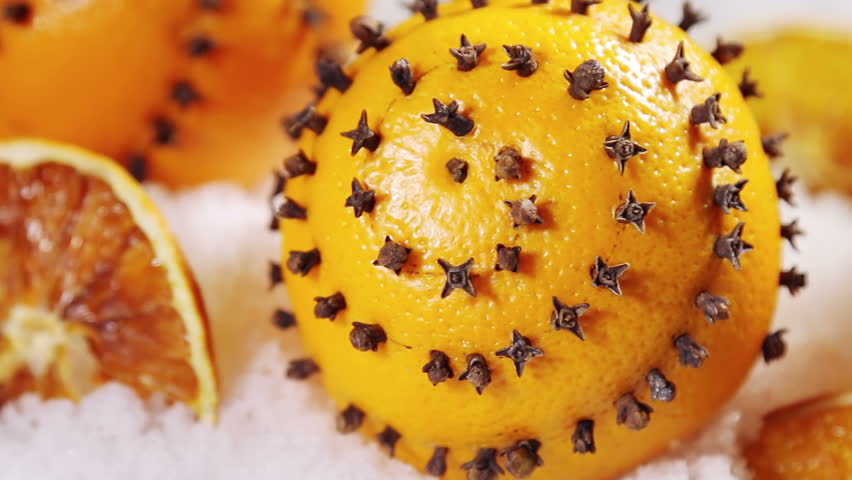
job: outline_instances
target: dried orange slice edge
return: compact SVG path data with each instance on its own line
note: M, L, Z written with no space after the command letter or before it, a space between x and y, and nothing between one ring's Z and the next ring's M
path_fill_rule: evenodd
M52 169L52 178L77 176L87 193L97 190L103 198L115 198L105 203L124 215L127 237L132 239L132 245L115 254L114 261L126 261L126 272L121 265L108 265L109 258L86 259L97 264L99 275L107 280L94 281L71 292L53 293L50 298L61 298L62 310L7 301L6 314L0 300L0 377L4 372L3 347L14 346L14 329L18 332L17 346L36 347L66 342L60 355L47 359L73 358L77 365L58 365L54 374L58 384L68 383L75 375L100 369L91 384L114 380L128 384L142 394L161 392L169 399L182 401L191 406L202 420L215 421L218 401L216 375L211 352L206 315L194 280L175 241L159 211L137 182L111 160L76 147L34 139L18 139L0 142L0 203L7 203L7 217L14 217L17 211L8 196L13 188L4 184L4 179ZM0 378L0 405L18 385L34 385L31 372L9 378L11 357L6 355L6 379ZM29 388L50 396L78 396L89 389L84 381L74 380L60 388ZM29 358L17 360L31 369L39 360L31 349ZM144 298L151 292L161 303L149 307ZM14 245L16 230L7 228L6 243ZM108 320L99 319L97 307L110 311ZM4 240L3 221L0 217L0 248ZM89 341L87 353L80 343L81 335ZM18 223L17 235L22 235L21 226L33 223ZM6 287L14 294L13 287L0 285L0 294ZM28 325L41 331L27 333ZM119 297L124 293L133 298L115 300ZM76 238L77 245L87 240ZM112 363L110 372L104 365ZM155 275L138 274L153 271ZM97 225L98 217L89 225ZM58 250L68 247L60 243ZM41 364L40 371L49 368ZM41 195L49 194L46 187Z

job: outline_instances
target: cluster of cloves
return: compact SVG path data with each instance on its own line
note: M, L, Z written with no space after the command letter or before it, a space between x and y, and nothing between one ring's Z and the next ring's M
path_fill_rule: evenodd
M523 440L501 452L494 448L481 448L473 460L462 465L471 478L492 478L503 473L497 456L506 456L506 470L522 479L542 464L539 440ZM433 98L433 112L421 114L422 121L440 126L457 137L467 137L478 126L459 100ZM571 98L587 101L595 91L607 88L606 69L600 61L591 58L564 73ZM749 155L744 142L721 139L717 146L703 149L703 166L713 169L726 168L739 174ZM654 408L638 399L633 392L626 392L613 402L616 423L632 430L641 430L649 424ZM458 289L476 298L474 258L455 265L444 258L437 260L446 277L440 296L445 299ZM603 142L604 152L615 162L622 176L629 160L649 150L631 138L631 122L626 120L619 135L609 135ZM745 223L740 221L729 233L718 235L714 245L714 254L741 270L741 255L755 248L743 239ZM587 303L569 305L553 296L552 329L567 330L582 340L586 339L580 319L592 307ZM511 344L493 354L512 360L517 376L521 378L528 362L545 354L526 336L514 329ZM369 126L367 111L362 112L355 129L340 134L353 142L349 153L354 156L363 150L376 153L382 141L380 125ZM629 190L623 202L615 208L615 220L635 227L641 233L645 233L647 216L657 204L639 201L634 190ZM503 45L508 60L500 67L526 78L536 73L540 68L533 48L523 45ZM715 129L728 122L721 105L722 96L717 92L690 110L689 123L697 128L704 124ZM479 67L479 60L488 47L461 34L459 47L450 47L448 61L453 61L458 72L469 72ZM361 42L359 53L371 48L382 50L390 44L380 23L361 16L350 24L354 36ZM517 147L505 146L495 155L495 181L509 181L524 178L524 159ZM608 289L615 295L623 294L619 280L629 267L627 263L610 265L600 256L591 267L592 286ZM711 199L723 214L748 210L741 196L749 181L743 178L734 183L716 186ZM381 325L353 322L349 341L358 351L377 351L388 339ZM700 368L711 353L685 332L671 342L681 367ZM710 325L730 318L730 299L703 290L695 296L694 304ZM470 382L480 396L492 381L492 371L484 355L474 352L466 356L466 369L456 378ZM703 78L692 70L681 41L662 73L673 86L683 81L702 82ZM295 139L306 129L322 134L328 121L312 105L285 122L285 130ZM373 264L400 274L412 250L387 237ZM543 223L535 197L505 201L515 228ZM421 371L434 386L456 377L448 354L432 349ZM644 377L651 401L674 402L678 387L658 368L651 368ZM344 93L354 83L338 62L320 61L316 70L325 89L334 88ZM356 219L375 208L375 192L354 178L344 206L353 208ZM408 96L417 88L416 69L409 60L402 57L389 66L391 82ZM572 438L574 453L595 453L594 419L578 419ZM497 244L495 271L519 272L522 247ZM627 40L640 44L652 24L647 5L640 10L628 5L632 26ZM320 263L320 251L291 252L286 266L293 274L306 275ZM315 317L332 319L347 306L342 293L338 292L329 297L316 297ZM300 153L285 162L284 178L315 174L316 164ZM345 433L356 430L364 421L365 413L351 404L338 415L338 430ZM766 362L779 358L786 350L781 330L767 336L762 346ZM425 468L428 474L440 476L446 473L449 448L438 445ZM742 54L742 45L718 40L713 56L724 64ZM806 284L805 276L794 268L780 273L779 282L794 294ZM445 164L453 182L462 183L469 177L469 163L454 157ZM306 219L306 209L287 197L278 209L279 218ZM436 0L417 0L411 8L429 22L439 16ZM684 31L707 18L685 1L680 26ZM401 434L388 425L377 438L392 456ZM792 204L791 183L795 180L786 170L777 183L778 197ZM786 135L765 136L762 147L771 158L780 155L780 144ZM746 71L739 86L744 97L760 97L757 85ZM795 247L795 238L803 233L796 220L781 227L781 235ZM573 0L572 11L584 15L597 0ZM472 0L473 8L487 7L487 0ZM283 326L293 324L287 315L277 314ZM532 4L546 4L548 0L532 0Z

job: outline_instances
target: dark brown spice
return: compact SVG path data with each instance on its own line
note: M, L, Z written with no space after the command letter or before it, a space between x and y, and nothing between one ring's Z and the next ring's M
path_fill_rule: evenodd
M797 181L797 177L792 176L789 169L783 169L781 176L776 182L776 189L778 197L785 201L788 205L794 206L792 185Z
M480 56L486 48L488 44L472 44L466 36L463 33L460 38L460 48L450 48L449 51L452 56L457 59L457 67L459 71L468 71L472 70L477 66Z
M426 473L432 476L441 477L445 475L447 470L447 464L446 459L449 449L448 447L443 447L439 446L434 448L433 454L428 461L425 468Z
M588 9L591 5L600 4L603 0L572 0L571 5L571 11L577 14L588 15Z
M507 247L502 244L497 244L496 248L497 254L497 262L495 266L495 271L503 271L518 272L519 270L521 247L519 246Z
M276 309L273 315L273 325L280 329L288 329L294 327L297 323L296 319L292 312L289 312L282 309Z
M453 158L447 162L446 166L451 175L453 179L456 183L463 183L466 179L468 174L468 170L469 166L467 162L457 158Z
M199 0L199 4L202 9L216 10L222 7L222 0Z
M537 454L541 446L541 442L535 439L529 439L517 442L516 444L504 450L500 455L506 455L506 468L515 478L522 479L527 478L532 475L535 469L543 465L543 459Z
M675 384L668 380L660 370L656 369L652 369L646 376L646 380L649 386L651 399L654 400L666 402L671 402L676 397L676 388Z
M454 373L450 365L450 358L444 353L437 350L430 350L430 361L425 364L420 371L427 374L429 380L432 384L434 386L454 377Z
M714 203L722 208L723 212L728 214L732 208L742 211L749 211L740 196L742 191L748 182L748 179L742 179L734 184L726 184L718 186L714 191Z
M467 369L459 375L459 380L462 381L468 380L475 388L477 393L481 395L484 390L491 382L491 371L483 355L476 353L468 355L467 360Z
M340 133L343 136L353 140L351 151L352 156L356 155L363 147L374 153L379 146L381 139L380 135L373 131L369 126L366 111L362 110L357 127L353 130Z
M384 430L377 435L377 439L380 445L386 449L390 457L394 457L396 443L398 442L402 435L390 426L386 426Z
M495 170L495 181L501 180L518 179L522 178L522 157L520 151L513 147L507 146L500 149L495 158L496 165Z
M316 304L314 310L314 314L316 318L326 318L333 321L340 312L345 309L347 305L345 298L342 293L338 292L328 297L323 297L319 296L314 298Z
M796 243L796 237L802 235L805 233L798 225L798 219L797 219L787 224L782 224L780 228L780 233L781 237L787 240L794 249L798 250Z
M432 20L438 17L438 0L415 0L411 8L414 13L419 13L423 15L426 21Z
M651 407L637 400L633 393L626 393L613 403L617 411L617 425L624 425L628 428L635 431L641 430L648 426L650 419L650 414L654 411Z
M474 262L473 258L468 259L465 263L457 266L452 265L443 259L439 258L438 262L446 274L446 282L441 294L441 298L445 298L451 294L455 289L460 289L467 293L472 297L476 297L477 293L471 281L470 275Z
M706 318L708 324L713 324L717 321L730 319L730 315L729 306L731 302L728 298L720 296L714 295L707 291L702 291L695 297L695 306L703 312Z
M6 3L3 7L3 16L6 20L19 25L29 24L31 21L33 13L33 7L28 2L22 1L18 1L16 2L12 2Z
M783 155L781 147L784 141L788 138L789 134L785 132L765 136L761 139L763 150L770 158L774 159Z
M554 310L551 315L551 324L555 330L567 330L573 333L581 340L585 340L584 332L579 321L580 317L587 312L591 306L587 303L583 303L572 306L562 303L555 295L552 299Z
M516 71L519 76L524 77L528 77L537 71L538 65L531 48L523 45L518 44L516 45L503 45L504 52L509 56L509 61L500 66L505 70Z
M595 453L596 449L594 438L594 420L588 419L583 419L578 421L575 431L572 435L573 451L578 454Z
M690 62L687 61L684 55L684 44L682 40L678 45L674 58L665 67L664 71L669 81L676 84L684 80L695 82L702 82L704 79L691 70Z
M278 285L283 283L283 275L280 263L270 261L268 265L268 272L269 288L272 289Z
M744 142L740 141L734 142L730 142L724 137L717 147L703 149L703 159L704 163L707 168L718 168L727 167L737 173L741 173L741 166L745 163L748 158L747 148Z
M373 261L373 265L384 267L395 272L398 276L411 251L411 249L393 241L390 237L386 235L384 244L380 250L377 260Z
M366 416L364 411L350 403L346 408L339 413L336 419L336 428L339 433L344 434L355 432L362 426Z
M179 81L172 86L171 97L180 107L184 109L195 103L199 102L201 100L201 96L189 81Z
M309 358L291 360L286 371L286 378L294 380L304 380L320 371L320 367L315 362L315 361Z
M286 264L289 271L294 274L305 276L315 267L321 264L321 257L320 252L317 248L307 251L298 251L294 250L289 252L289 256Z
M148 169L147 156L137 152L130 155L128 159L127 168L130 174L139 182L143 182L147 180L148 174Z
M626 164L629 159L637 155L646 153L647 149L639 144L631 140L631 124L628 120L624 126L622 132L619 136L609 136L605 139L604 148L609 157L617 161L620 174L623 175Z
M633 190L629 190L626 200L615 209L615 219L621 223L631 223L636 227L639 232L644 234L645 230L645 218L654 208L657 203L651 202L638 202Z
M391 42L384 34L384 25L373 18L365 15L352 18L349 24L350 30L354 37L361 42L357 50L359 54L370 48L375 48L378 52L389 46Z
M745 99L752 97L760 98L764 95L758 90L758 82L751 79L750 76L750 69L746 68L742 74L742 78L738 86L739 89L742 95Z
M175 124L168 118L160 116L155 118L153 121L154 135L154 143L158 145L164 146L175 145L177 138L177 129Z
M302 9L301 13L302 23L310 28L318 28L322 26L327 19L327 15L325 11L314 5L308 5Z
M733 42L727 43L724 42L721 37L717 37L716 49L712 52L712 56L721 64L724 65L731 62L741 56L745 48L743 44Z
M334 88L342 93L346 92L352 83L352 79L347 76L339 62L326 56L321 56L318 60L315 66L315 70L322 85L327 88Z
M493 448L480 448L474 459L462 465L461 468L468 471L467 476L468 480L495 480L498 474L503 474L504 471L497 462L497 450Z
M766 336L762 344L762 352L765 363L768 364L773 361L779 359L785 355L787 347L785 342L782 337L787 331L786 329L781 329Z
M682 18L678 26L685 31L688 31L694 25L704 22L709 18L701 12L695 9L689 1L683 3L682 12Z
M544 351L534 347L529 339L521 334L518 330L513 330L513 340L510 346L500 350L495 353L497 356L510 358L514 364L518 378L522 376L526 363L533 358L544 356Z
M628 8L632 21L631 31L628 37L629 41L636 43L642 42L647 31L652 24L652 20L649 11L649 6L645 5L641 11L637 11L634 9L632 4L628 4Z
M549 0L531 0L531 3L534 5L541 5L548 4L549 2Z
M421 116L426 122L443 126L452 132L456 136L464 136L470 133L473 129L475 125L474 121L465 115L458 113L459 103L454 99L450 104L446 105L436 98L433 98L433 105L435 112L430 114L421 114Z
M191 57L198 57L203 56L213 51L216 47L216 42L206 35L201 34L191 37L186 44L187 52Z
M542 224L544 223L543 219L539 216L538 210L535 204L537 196L533 194L530 198L516 201L504 201L504 204L510 208L510 213L513 220L513 227L516 228L527 225L534 224Z
M602 258L598 256L594 264L591 268L592 285L596 287L601 287L606 288L619 297L622 293L619 279L625 272L629 268L630 264L626 263L615 265L611 267L606 264Z
M472 7L475 9L484 7L488 6L488 1L486 0L471 0Z
M737 271L742 269L740 256L745 253L752 251L755 247L742 239L742 234L745 224L744 222L740 222L728 235L719 236L715 242L714 251L719 258L729 260Z
M357 179L353 178L351 185L352 194L346 199L345 207L353 207L354 214L355 218L358 218L365 212L369 213L373 211L375 204L375 191L367 189L365 190Z
M679 360L681 365L694 368L698 368L702 366L705 359L709 357L709 352L694 340L688 334L684 334L679 336L674 340L674 344L679 353Z
M314 161L309 160L302 150L300 150L295 154L290 156L285 159L283 165L287 178L292 178L304 175L314 175L317 165Z
M317 134L322 134L327 124L327 118L320 115L314 105L309 105L294 115L284 119L282 123L283 128L290 138L296 140L300 138L305 128L312 130Z
M723 124L727 123L727 119L722 112L719 103L722 94L717 92L706 100L703 104L694 106L691 111L690 118L692 125L699 125L703 123L707 123L714 129L718 128L718 124Z
M303 220L307 218L307 209L292 199L285 196L285 201L281 204L276 213L279 218L288 219L299 219Z
M350 333L350 342L355 349L363 352L370 351L377 351L380 344L387 342L387 336L383 328L377 324L367 324L359 322L353 322L353 328Z
M564 77L570 83L569 92L572 97L578 100L584 100L589 98L592 91L605 89L610 85L605 80L605 70L602 64L597 60L592 59L585 61L572 72L568 70L564 70Z
M393 83L401 89L405 95L409 95L413 92L416 85L413 70L408 59L402 58L393 63L390 68L391 76Z
M805 287L807 282L807 277L805 273L799 272L798 273L796 265L790 269L785 271L781 271L779 275L779 285L787 288L791 295L796 295L800 289Z

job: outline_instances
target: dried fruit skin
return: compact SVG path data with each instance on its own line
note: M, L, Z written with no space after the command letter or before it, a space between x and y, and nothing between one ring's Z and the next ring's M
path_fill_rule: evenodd
M0 63L0 137L37 136L80 145L127 164L134 153L144 153L148 164L148 178L174 186L192 185L212 180L231 180L252 186L265 177L291 146L291 139L281 135L280 118L310 99L316 51L334 44L350 41L349 20L365 5L362 0L313 0L309 3L298 0L225 1L219 8L204 8L200 0L171 0L58 2L51 0L25 0L32 10L30 22L18 25L3 21L3 51ZM167 118L176 125L173 142L167 146L155 143L153 121L158 115ZM310 12L321 12L322 22L314 22Z
M323 135L306 132L299 146L317 166L316 174L289 179L285 193L310 211L306 220L281 220L285 251L320 249L323 260L317 276L285 275L306 348L323 368L322 381L341 407L354 402L368 414L362 431L372 438L388 424L402 434L394 454L422 470L439 446L448 447L446 479L496 477L488 462L470 463L479 452L502 451L524 440L539 439L543 461L529 478L610 478L630 468L699 428L732 395L761 351L778 290L781 239L775 185L758 129L733 79L679 29L656 16L641 43L628 41L632 21L625 1L611 0L590 6L586 15L569 14L556 2L534 5L522 0L497 0L475 10L467 0L440 6L438 17L425 22L421 14L387 34L392 45L377 53L371 48L345 69L354 82L344 94L331 89L317 107L329 122ZM575 99L561 74L591 60L601 63L607 86ZM375 354L353 350L347 335L356 320L382 325L389 339ZM703 150L718 147L723 138L743 143L748 160L734 165L742 172L705 166ZM351 141L339 135L355 126L363 110L382 139L376 151L350 156ZM631 139L648 151L630 158L622 176L605 146L606 137L621 134L629 121ZM742 239L755 247L740 257L740 271L714 253L716 238L730 234L743 221ZM507 58L502 45L531 45L539 69L525 77L501 67ZM681 41L701 82L669 82L663 71ZM730 299L730 319L710 325L694 301L702 290ZM412 251L399 275L373 262L388 236ZM462 32L474 42L488 44L477 67L463 72L447 49L458 47ZM376 192L374 208L357 218L344 206L352 177ZM337 291L346 295L347 308L332 322L313 319L314 297ZM506 145L517 148L523 161L522 178L495 179L495 158ZM591 306L579 319L583 341L574 330L553 328L554 296L565 306ZM632 190L637 201L656 204L643 219L644 234L635 223L617 222L616 210ZM692 125L689 112L719 91L725 123ZM697 369L682 365L674 339L687 334L711 353ZM749 178L740 196L748 211L733 208L726 214L714 201L715 188ZM387 69L402 57L421 75L409 96L396 87ZM454 102L474 126L459 130L423 118ZM442 375L436 386L422 370L433 349L446 355L454 376ZM519 272L496 271L497 245L522 248ZM471 354L483 355L489 370L487 384L479 395L467 372ZM654 411L629 407L620 426L615 402L629 392ZM678 389L657 381L660 400L651 400L646 376L654 368ZM447 165L455 157L467 163L465 182L457 183ZM590 276L599 256L605 269L630 264L611 275ZM567 31L580 40L577 49L548 33ZM450 269L469 262L471 268L448 283ZM588 419L577 436L573 427ZM601 37L601 29L620 35ZM506 455L496 461L506 470ZM524 29L534 23L547 28Z

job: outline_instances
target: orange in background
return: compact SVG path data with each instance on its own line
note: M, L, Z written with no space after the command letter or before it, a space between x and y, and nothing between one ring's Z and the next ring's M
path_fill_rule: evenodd
M779 410L767 416L758 439L746 448L745 455L751 470L758 480L826 479L839 479L852 477L852 396L848 393L816 399Z
M0 137L39 136L77 144L116 158L140 176L175 187L215 180L232 180L250 186L276 165L287 151L290 140L280 129L280 118L310 99L314 64L318 52L349 37L347 21L361 10L365 2L325 0L261 0L257 1L211 0L108 1L94 0L33 0L6 2L0 22Z

